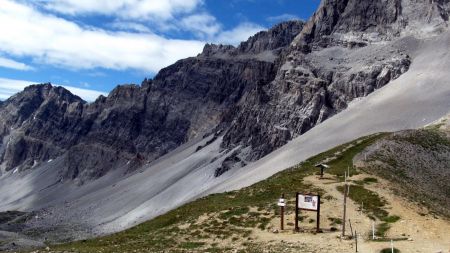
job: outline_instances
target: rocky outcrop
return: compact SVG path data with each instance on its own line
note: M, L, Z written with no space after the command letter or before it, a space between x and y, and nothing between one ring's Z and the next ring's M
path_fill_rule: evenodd
M206 46L204 52L197 57L182 60L160 71L153 80L146 80L140 85L122 85L117 87L106 97L101 96L95 102L88 104L61 87L54 87L49 84L33 86L6 101L0 110L3 116L1 137L4 141L0 161L4 170L8 171L13 169L24 170L60 156L65 160L65 167L61 169L61 179L83 181L101 177L113 168L126 167L129 171L155 159L193 138L207 134L217 127L222 129L233 116L232 110L243 95L261 83L267 83L274 79L276 71L274 62L247 57L225 58L217 55L220 51L229 52L239 50L232 47ZM270 50L272 47L254 39L252 42Z
M305 22L299 21L288 21L275 26L271 29L267 31L262 31L251 37L246 41L241 43L237 49L238 53L250 53L257 54L268 50L272 50L281 49L289 46L295 37L302 31Z
M60 173L63 180L76 180L82 182L100 177L118 167L130 172L143 164L153 161L191 139L221 132L223 136L222 148L233 153L214 174L218 176L229 170L260 158L323 121L346 108L352 100L363 97L382 87L408 70L411 60L401 46L389 42L414 31L421 35L427 31L435 32L445 26L448 19L449 0L432 1L400 0L391 1L323 0L319 9L307 23L300 21L289 21L254 35L237 47L207 44L199 56L181 60L162 70L151 80L145 79L141 85L123 85L116 88L106 97L101 96L95 102L88 104L64 89L47 84L34 86L0 104L0 136L3 140L0 145L0 162L2 170L24 170L59 156L65 161ZM427 26L421 30L416 27L420 24Z
M85 129L79 126L85 102L80 98L71 94L70 92L60 87L53 87L49 84L35 85L28 87L22 92L9 99L1 106L0 113L0 136L4 139L0 147L0 159L3 169L8 170L15 168L28 168L37 164L37 162L44 161L54 158L62 154L65 149L75 144L80 137L84 134Z

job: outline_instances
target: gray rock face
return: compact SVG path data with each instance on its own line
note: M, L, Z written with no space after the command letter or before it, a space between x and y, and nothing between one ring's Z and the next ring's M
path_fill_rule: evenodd
M3 170L8 171L16 168L23 170L62 155L66 165L61 171L62 179L84 181L101 177L112 169L126 166L129 171L147 162L152 161L190 139L207 134L220 125L226 125L232 115L231 110L244 94L260 83L265 83L273 80L276 73L274 62L255 58L253 53L244 57L230 58L216 56L221 50L219 46L205 46L205 52L197 57L182 60L160 71L153 80L145 80L141 86L133 85L118 86L106 97L99 97L93 104L88 104L59 87L53 87L49 84L33 86L6 101L0 110L4 119L1 123L3 143L0 150L0 160ZM255 49L247 48L251 51L283 45L286 33L279 32L280 42L276 42L277 36L272 34L271 38L276 40L265 45L266 36L262 32L259 36L265 41L252 40ZM297 27L301 22L290 22L287 27ZM238 50L231 47L223 47L227 53ZM287 39L293 39L293 34Z
M81 98L73 95L68 91L60 87L53 87L49 84L29 86L23 92L14 96L1 105L0 114L0 135L3 139L3 143L0 146L0 160L3 168L9 170L17 167L22 168L27 168L36 164L36 162L45 161L63 154L63 150L75 144L83 133L84 129L78 126L85 103Z
M0 167L4 172L15 169L24 170L57 157L62 157L65 161L60 173L63 180L76 180L81 183L101 177L113 169L122 168L131 171L165 154L191 139L213 133L224 134L222 148L228 150L237 149L214 174L218 176L235 167L260 158L347 107L353 99L366 96L408 70L411 58L393 42L386 47L384 41L393 41L402 34L417 31L416 26L424 22L432 26L434 32L445 26L448 19L449 0L425 2L416 0L374 1L346 0L324 0L319 9L306 24L300 21L291 21L280 24L269 30L257 34L237 47L220 45L206 45L202 53L195 57L182 60L160 71L153 80L144 80L141 85L120 85L106 97L99 97L94 103L88 104L64 89L47 84L29 87L19 94L0 104L0 136L3 140L0 144Z

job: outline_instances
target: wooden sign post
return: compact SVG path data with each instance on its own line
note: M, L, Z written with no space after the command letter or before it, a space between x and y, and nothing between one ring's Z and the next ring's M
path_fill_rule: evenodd
M278 206L280 206L280 230L284 230L284 210L286 203L285 204L284 192L281 196L280 200L279 198Z
M319 233L320 231L320 195L317 195L318 203L317 210L316 214L317 213L316 229L316 232Z
M345 237L346 220L346 215L347 199L348 191L348 187L347 183L344 187L344 199L343 208L344 208L343 212L342 229L342 237Z
M314 166L320 169L320 178L322 179L324 175L324 171L325 169L329 169L329 166L325 164L318 164Z
M298 221L299 215L299 210L313 211L317 213L316 224L316 232L319 233L320 231L320 195L306 194L297 193L296 196L296 201L295 222L295 231L299 231Z
M296 196L295 213L295 227L294 229L297 233L299 230L299 226L298 222L299 214L299 207L298 209L299 203L299 194L297 191Z

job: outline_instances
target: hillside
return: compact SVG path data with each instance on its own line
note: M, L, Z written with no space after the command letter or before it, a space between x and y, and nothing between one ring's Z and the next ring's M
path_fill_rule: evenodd
M447 218L434 214L439 210L430 204L429 208L411 202L395 192L399 189L411 190L409 184L396 181L388 181L383 178L392 178L386 173L381 178L371 173L372 163L384 161L372 157L368 166L353 161L374 147L387 147L385 143L407 135L410 143L420 142L423 137L431 137L443 133L436 130L410 130L402 132L378 134L365 137L340 146L311 158L296 166L249 187L235 191L212 195L195 201L126 231L109 236L62 245L51 245L52 252L157 252L161 251L178 252L275 252L280 250L286 252L348 252L355 249L354 240L340 240L342 216L342 188L345 172L349 169L350 197L347 216L352 222L352 229L358 231L360 252L376 252L389 246L390 239L394 239L396 248L404 252L413 252L414 248L422 252L434 252L450 247L444 233L450 229L450 222ZM293 209L295 192L313 192L322 194L322 233L314 234L315 218L314 213L302 213L300 223L301 233L293 233ZM286 194L288 201L286 227L286 231L279 231L279 210L275 203L282 193ZM442 183L448 184L447 172L431 166L423 169L425 173L440 176ZM323 180L319 179L314 165L326 161L330 167ZM434 155L432 149L441 147L441 143L432 143L423 154ZM375 220L377 239L371 240L371 221ZM421 181L423 187L433 187L434 181ZM400 159L404 158L401 153L391 153L394 157ZM402 167L391 166L388 171L394 172ZM443 164L449 164L450 156L447 155ZM416 195L421 189L415 189L410 196ZM406 167L406 171L414 171L415 167ZM350 235L350 227L347 222L347 235ZM446 196L440 196L445 200Z

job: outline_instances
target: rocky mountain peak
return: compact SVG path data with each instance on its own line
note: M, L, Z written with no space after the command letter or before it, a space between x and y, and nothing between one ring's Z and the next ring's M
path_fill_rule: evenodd
M294 45L299 46L322 42L322 45L329 43L334 40L348 40L350 35L352 40L371 41L377 41L385 39L391 39L402 34L415 34L428 33L439 30L443 27L447 27L448 18L450 5L448 0L428 0L430 1L407 0L323 0L319 8L307 23L302 31L294 41Z
M238 51L242 53L252 53L256 54L268 50L273 50L289 46L295 37L300 33L304 26L304 22L300 20L293 20L289 21L283 22L277 25L266 31L262 31L249 38L247 41L241 43L238 48Z
M300 33L304 26L304 22L300 20L293 20L291 21L286 21L276 25L268 30L260 32L250 37L247 41L241 42L239 46L235 47L230 45L224 45L206 44L201 55L202 57L222 56L226 55L233 56L245 54L251 54L253 55L260 54L267 51L271 51L284 48L290 45L294 38Z
M21 92L12 97L7 100L8 103L20 103L27 100L34 100L34 101L38 100L42 102L48 100L55 100L64 101L69 103L78 102L85 102L81 98L73 94L66 89L60 86L54 86L50 83L45 83L43 84L36 84L28 86Z

